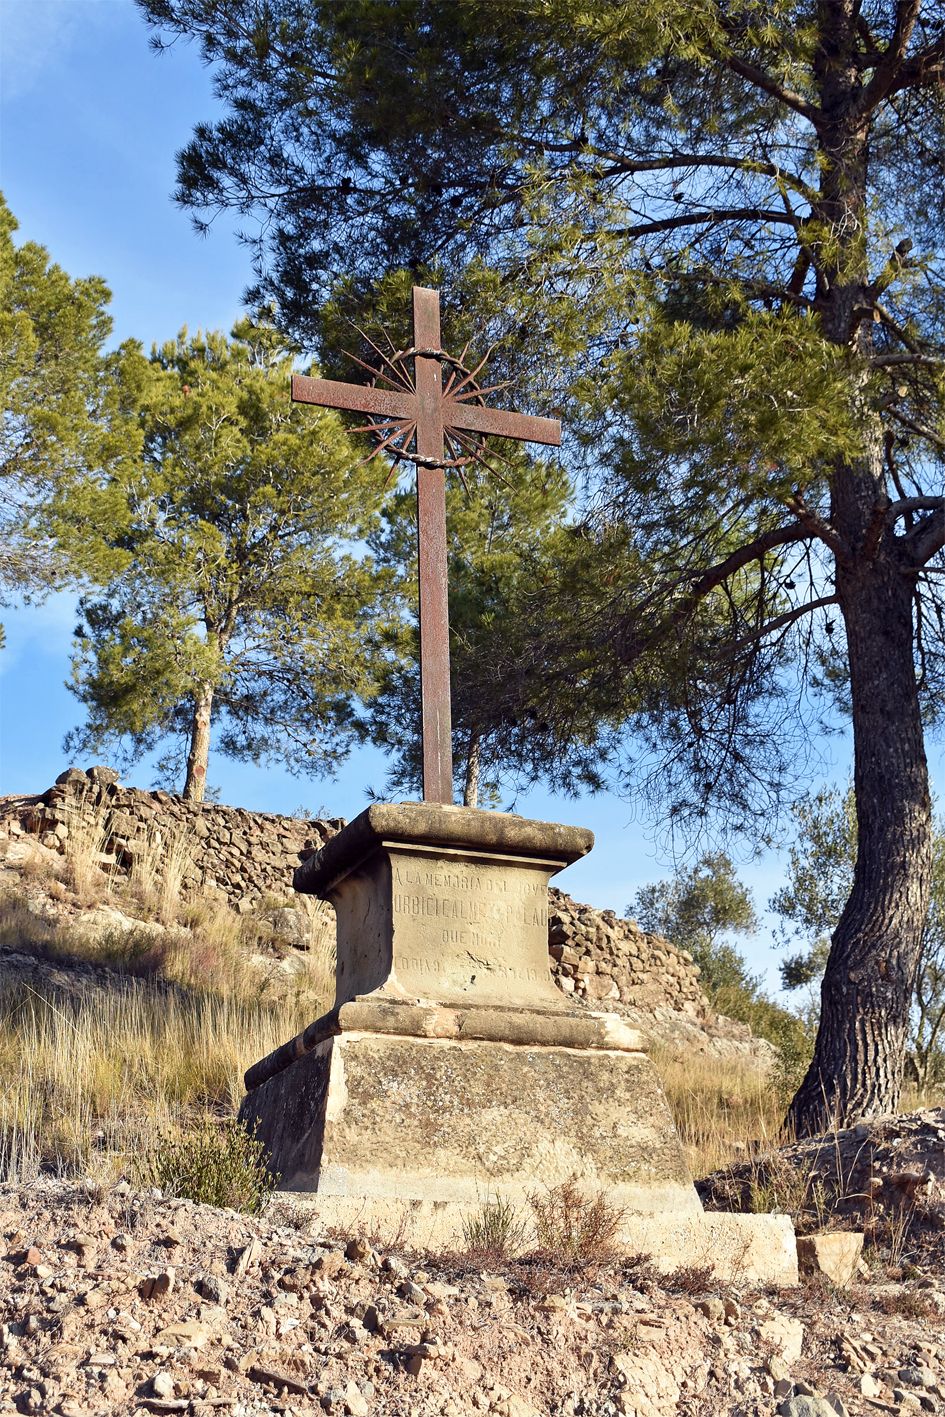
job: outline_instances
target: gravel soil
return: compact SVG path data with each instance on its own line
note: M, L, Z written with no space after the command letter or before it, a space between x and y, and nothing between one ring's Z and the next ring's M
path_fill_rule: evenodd
M64 1417L107 1417L149 1413L306 1414L533 1417L669 1417L673 1414L784 1414L789 1417L945 1411L945 1278L940 1271L871 1272L847 1290L835 1290L821 1275L785 1291L722 1289L703 1271L661 1280L638 1259L571 1270L547 1261L477 1263L459 1256L418 1256L376 1247L363 1235L325 1236L312 1212L277 1196L264 1216L252 1217L134 1190L124 1181L109 1187L40 1178L29 1185L0 1187L0 1413L54 1413Z

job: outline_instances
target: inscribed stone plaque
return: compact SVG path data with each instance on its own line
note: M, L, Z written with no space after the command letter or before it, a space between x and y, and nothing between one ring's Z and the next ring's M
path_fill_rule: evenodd
M547 886L556 863L442 852L390 849L393 942L392 979L408 996L441 1000L562 1008L564 1001L550 979L547 943Z

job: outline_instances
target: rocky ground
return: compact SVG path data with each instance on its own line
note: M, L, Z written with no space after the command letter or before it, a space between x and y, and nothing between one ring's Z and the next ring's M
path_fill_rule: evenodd
M570 1272L547 1262L473 1263L455 1256L422 1257L376 1248L360 1236L324 1236L311 1212L277 1198L261 1219L136 1191L124 1182L106 1188L42 1178L29 1186L0 1188L0 1411L80 1417L148 1413L313 1414L532 1417L586 1417L780 1413L790 1417L945 1411L945 1275L906 1266L868 1270L847 1290L837 1290L816 1274L794 1291L721 1290L704 1271L661 1281L635 1259Z

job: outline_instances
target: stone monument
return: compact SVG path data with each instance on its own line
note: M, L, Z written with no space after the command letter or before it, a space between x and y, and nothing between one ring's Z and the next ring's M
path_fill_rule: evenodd
M642 1036L614 1014L574 1005L551 981L547 942L547 887L550 877L591 850L592 835L581 829L442 804L381 804L370 807L296 870L295 888L331 901L337 913L336 997L329 1012L247 1072L242 1118L259 1129L284 1190L309 1194L325 1224L405 1236L415 1245L447 1247L461 1243L462 1222L496 1199L526 1207L527 1195L571 1178L625 1209L623 1242L665 1264L709 1264L725 1275L795 1282L794 1234L786 1217L704 1215L691 1180L679 1138Z
M496 1199L523 1205L529 1194L573 1178L625 1210L624 1241L662 1264L712 1265L723 1275L794 1283L798 1265L791 1225L785 1217L704 1216L665 1098L640 1034L613 1013L586 1011L566 999L551 979L547 947L547 888L550 877L591 850L593 837L585 830L452 805L453 785L446 565L445 470L484 460L484 434L559 445L558 421L488 408L473 371L441 349L439 293L413 289L414 347L383 356L369 387L294 375L291 394L298 401L370 414L376 452L414 463L417 473L423 803L372 805L306 861L295 874L295 887L333 903L337 918L336 994L331 1010L247 1072L242 1118L259 1130L284 1189L311 1194L324 1223L399 1234L417 1245L456 1246L465 1220Z

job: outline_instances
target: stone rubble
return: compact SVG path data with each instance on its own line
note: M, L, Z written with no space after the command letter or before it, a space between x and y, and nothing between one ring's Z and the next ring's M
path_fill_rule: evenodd
M945 1318L935 1316L920 1282L853 1286L842 1293L825 1286L773 1292L719 1289L699 1271L660 1281L637 1259L575 1272L545 1261L483 1267L455 1255L417 1257L377 1247L367 1236L322 1235L312 1211L278 1197L261 1219L132 1190L126 1181L106 1188L42 1178L25 1187L0 1186L0 1411L78 1417L143 1417L144 1413L331 1414L366 1417L696 1417L729 1413L747 1417L832 1417L945 1411Z
M819 1217L824 1208L868 1232L887 1216L924 1210L940 1214L945 1227L945 1107L921 1109L911 1114L876 1118L847 1129L757 1155L696 1182L700 1197L707 1209L748 1210L758 1189L800 1193L800 1202L795 1208L803 1215L807 1210L811 1229L822 1229Z

